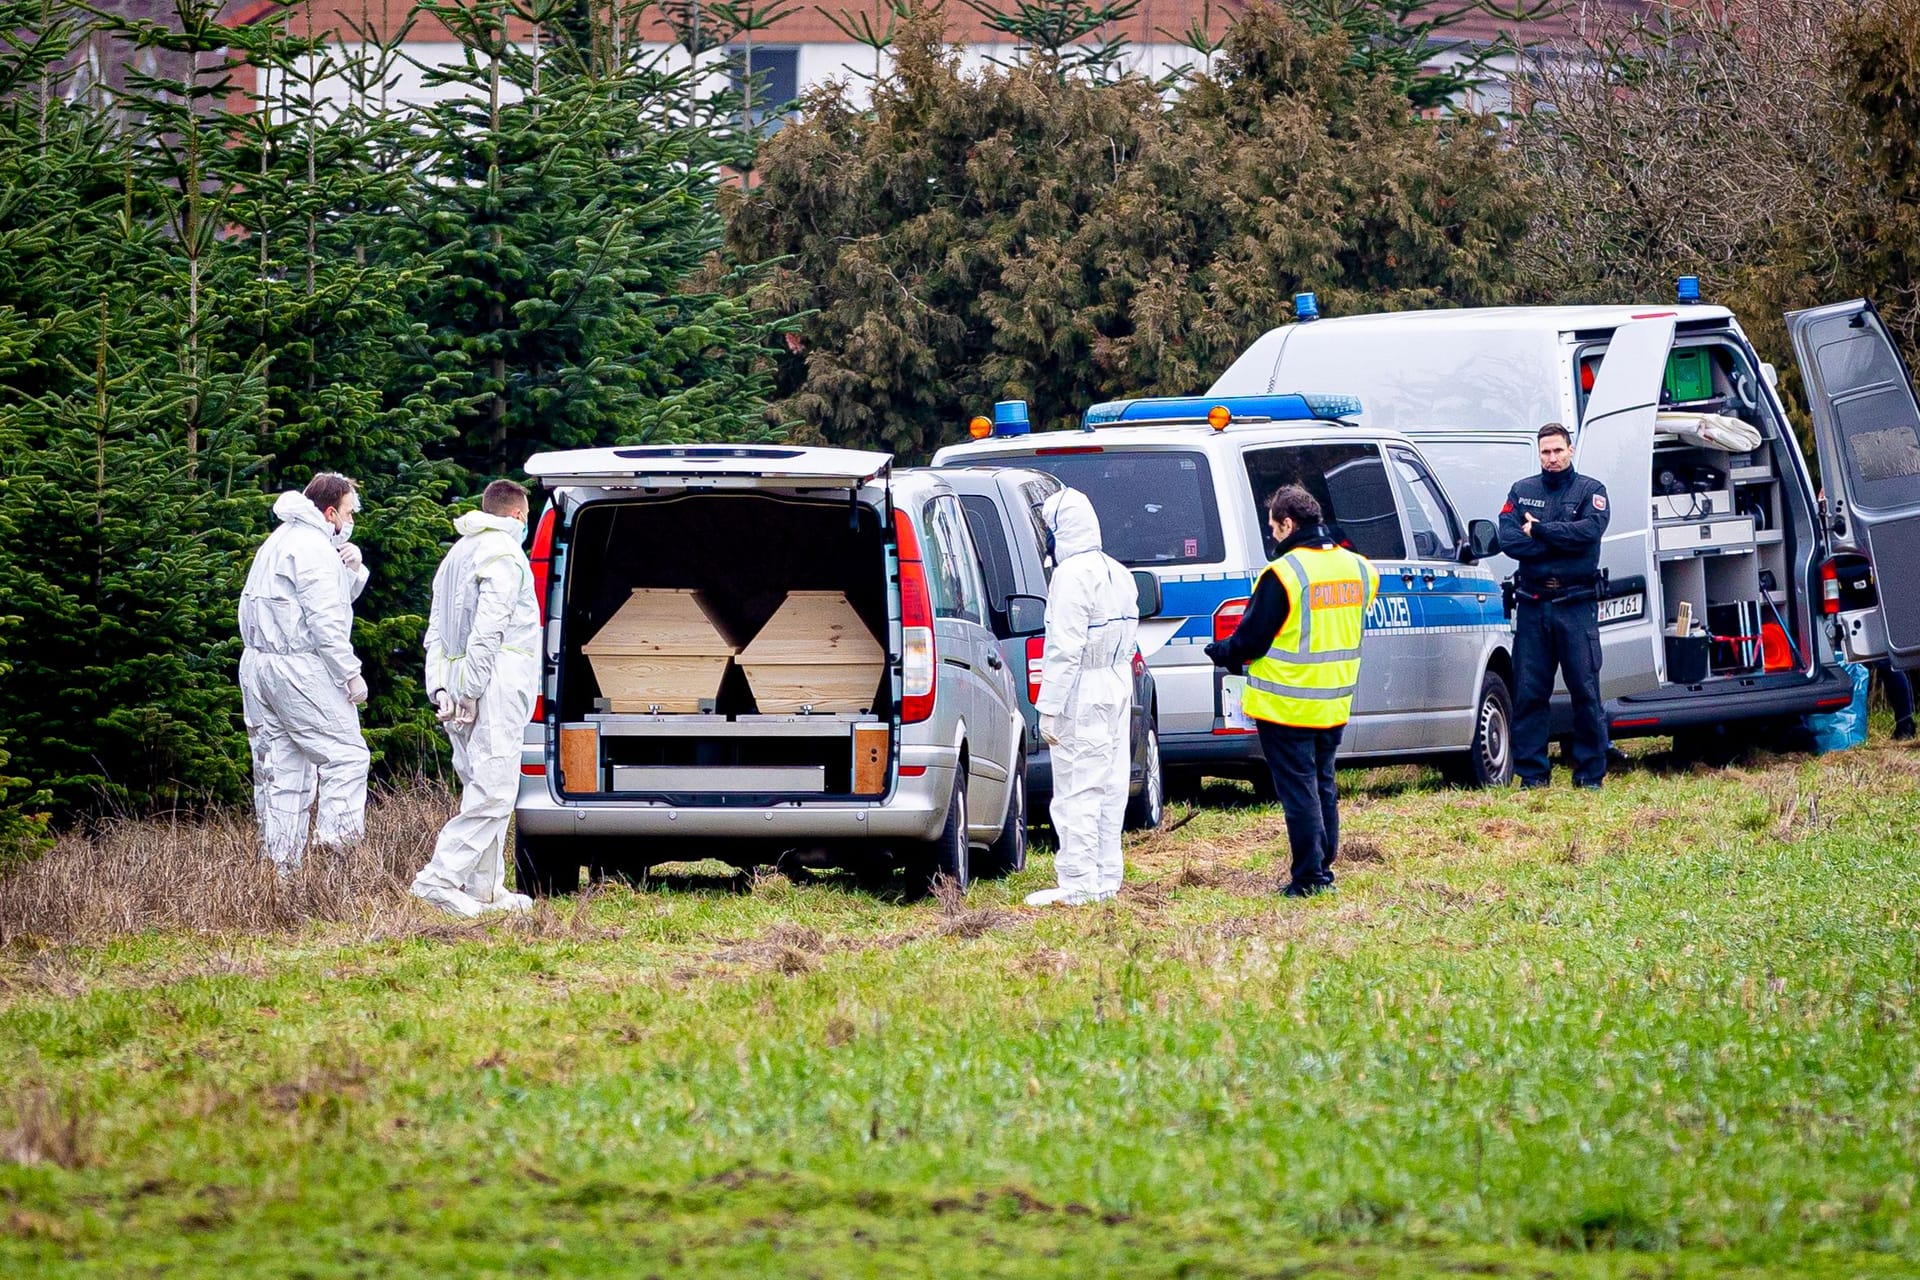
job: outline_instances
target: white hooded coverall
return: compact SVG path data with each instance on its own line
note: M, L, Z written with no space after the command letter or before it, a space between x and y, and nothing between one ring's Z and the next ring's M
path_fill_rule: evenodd
M1059 739L1051 747L1053 790L1050 813L1058 842L1056 869L1060 888L1073 901L1118 892L1123 876L1121 837L1130 775L1129 725L1132 697L1132 658L1137 645L1138 611L1136 587L1128 570L1103 552L1098 517L1085 494L1069 488L1046 499L1041 514L1054 536L1055 567L1048 590L1042 683L1035 710L1053 718Z
M460 810L442 829L432 858L412 883L415 894L442 902L446 890L466 894L483 907L506 905L504 842L517 793L523 737L539 687L541 630L529 562L520 542L525 530L521 522L476 511L461 515L454 523L460 537L436 572L426 644L426 685L429 698L442 691L478 704L472 724L447 723L455 769L462 786Z
M304 494L291 491L279 495L272 512L281 523L256 553L239 603L238 622L244 645L239 674L253 766L255 810L267 854L277 865L298 866L307 843L309 812L318 791L318 814L311 833L316 844L343 844L363 836L370 755L345 686L362 671L351 645L352 601L366 581L366 572L346 569L337 546L334 527Z

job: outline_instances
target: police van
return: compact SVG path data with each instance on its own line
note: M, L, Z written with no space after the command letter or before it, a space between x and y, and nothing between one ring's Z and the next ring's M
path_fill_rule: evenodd
M1677 305L1538 307L1375 314L1297 322L1262 336L1213 384L1212 397L1258 395L1279 387L1336 386L1359 394L1355 439L1398 432L1417 442L1469 517L1495 517L1511 482L1538 471L1534 432L1549 420L1575 428L1577 469L1606 483L1613 506L1600 560L1609 586L1601 606L1602 688L1612 735L1687 734L1742 721L1789 719L1847 704L1852 689L1830 656L1837 645L1856 661L1890 656L1895 666L1920 665L1920 592L1911 588L1920 558L1920 413L1905 365L1871 303L1860 300L1793 313L1788 324L1808 394L1826 500L1823 504L1778 395L1774 368L1762 362L1729 310L1699 303L1697 280L1681 280ZM1313 318L1312 294L1299 296L1296 314ZM1682 614L1703 627L1676 635Z
M1511 635L1496 576L1477 562L1493 550L1493 524L1463 522L1418 446L1403 435L1356 426L1359 404L1350 397L1262 394L1258 396L1127 400L1092 406L1080 430L1028 434L1023 413L975 420L975 440L938 451L935 466L1017 466L1047 472L1089 496L1100 518L1106 552L1132 569L1149 571L1160 581L1161 613L1141 622L1139 636L1158 688L1160 748L1170 787L1204 774L1267 778L1257 738L1237 713L1231 686L1205 655L1205 645L1231 634L1250 601L1254 580L1275 554L1264 513L1264 501L1283 484L1301 484L1314 494L1342 538L1380 570L1381 590L1366 617L1360 683L1341 755L1350 761L1416 760L1437 763L1463 784L1499 784L1511 777Z

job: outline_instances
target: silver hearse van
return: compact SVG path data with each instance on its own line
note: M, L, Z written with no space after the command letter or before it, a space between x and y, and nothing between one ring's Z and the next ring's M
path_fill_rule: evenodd
M784 863L904 871L912 893L947 875L964 888L972 876L1010 870L1024 844L1024 727L1013 675L1002 655L967 518L954 491L934 474L895 475L885 453L770 445L612 447L535 455L527 471L552 497L536 533L534 565L544 597L544 690L536 724L530 728L515 816L517 873L523 889L547 893L578 888L582 868L632 874L661 863L716 858L742 867ZM778 708L762 706L777 670L753 667L753 641L781 614L781 661L796 663L800 679L872 681L821 705L793 705L791 672ZM675 623L622 625L619 646L594 641L636 597L643 608L677 611ZM871 654L869 666L830 666L838 653ZM685 703L687 670L695 669L697 703Z

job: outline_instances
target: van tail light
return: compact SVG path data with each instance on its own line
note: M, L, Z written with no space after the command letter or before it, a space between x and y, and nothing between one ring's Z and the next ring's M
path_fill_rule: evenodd
M1250 598L1245 597L1226 600L1219 605L1212 616L1212 626L1213 638L1216 642L1223 642L1232 636L1250 604Z
M930 593L916 533L909 517L896 509L894 515L898 550L902 629L902 663L901 720L907 724L923 722L933 716L936 694L937 655Z
M1040 695L1044 665L1044 638L1040 636L1030 636L1025 643L1026 673L1029 703L1037 704Z
M1142 652L1136 647L1133 655L1131 667L1133 678L1137 681L1146 675L1148 665Z
M550 504L543 513L537 525L529 561L532 573L535 598L542 626L546 623L547 599L557 504Z
M532 713L529 724L541 724L544 720L544 695L536 695Z
M1822 562L1820 569L1821 591L1821 612L1826 615L1837 615L1840 611L1840 586L1837 565L1834 559L1829 559Z

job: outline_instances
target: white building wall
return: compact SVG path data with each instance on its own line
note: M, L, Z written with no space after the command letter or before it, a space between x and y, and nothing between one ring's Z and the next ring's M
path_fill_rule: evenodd
M870 102L876 58L873 50L852 42L792 44L768 43L757 47L799 50L798 71L801 92L837 80L847 85L850 99L861 107ZM429 86L426 67L462 62L466 52L455 42L421 42L404 45L406 57L396 60L382 84L367 91L373 105L420 105L465 93L459 86ZM1129 45L1120 63L1126 70L1158 79L1180 68L1200 67L1206 59L1184 45L1158 43ZM1017 59L1019 48L1010 43L973 45L960 49L960 65L964 73L977 74ZM319 97L345 105L355 90L343 76L324 77L317 86ZM650 45L645 48L671 69L687 66L687 56L678 46ZM713 50L701 59L713 69L714 88L724 86L726 50ZM878 57L882 76L892 71L892 55L883 49ZM503 100L512 101L519 96L508 86L503 86ZM312 75L314 59L302 63L301 75ZM357 53L357 46L342 45L341 57Z

